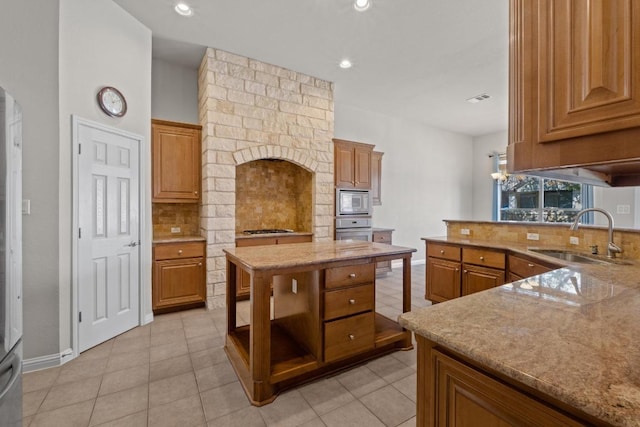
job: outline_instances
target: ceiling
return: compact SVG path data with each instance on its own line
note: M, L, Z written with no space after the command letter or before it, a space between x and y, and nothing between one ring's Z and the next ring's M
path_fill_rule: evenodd
M372 6L365 12L356 12L351 0L185 0L195 11L194 17L184 18L173 12L174 0L113 0L150 29L153 35L153 57L195 68L199 65L205 47L210 46L335 82L335 103L422 123L438 128L475 136L506 130L508 116L508 1L447 0L372 0ZM491 98L476 104L467 103L465 99L485 93ZM350 70L339 69L338 62L348 57L354 65Z

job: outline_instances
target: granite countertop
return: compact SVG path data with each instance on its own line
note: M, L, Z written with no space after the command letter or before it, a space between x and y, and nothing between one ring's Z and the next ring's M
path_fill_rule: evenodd
M399 320L400 324L414 332L586 413L613 425L626 426L640 426L640 267L637 262L625 261L625 265L617 264L572 264L528 251L528 245L447 238L424 238L428 240L507 249L548 260L565 267L496 288L403 314Z
M239 247L223 249L227 256L240 262L247 267L256 270L276 269L319 264L335 261L347 261L382 256L406 255L416 251L416 249L379 243L345 240L329 241L302 243L262 246Z
M273 233L258 234L236 233L235 239L260 238L278 237L287 236L311 236L314 234L311 232L297 232L293 232Z
M201 236L164 236L162 237L154 237L152 243L154 244L173 243L188 242L205 241L206 239Z

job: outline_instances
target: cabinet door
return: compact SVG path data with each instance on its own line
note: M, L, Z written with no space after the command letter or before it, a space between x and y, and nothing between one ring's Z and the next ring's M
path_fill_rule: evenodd
M371 158L371 187L372 205L381 205L381 183L382 161L382 157L384 153L380 152L373 151Z
M462 280L462 296L467 295L500 286L505 283L505 272L502 270L481 267L473 265L464 264L464 272Z
M426 269L426 299L436 302L441 302L456 298L460 296L460 271L461 263L433 258L428 258Z
M353 148L342 144L335 144L335 151L334 155L335 159L335 183L336 187L345 188L353 188L355 184L354 173L354 167L355 161Z
M372 236L373 242L377 243L392 244L392 231L373 231ZM376 275L380 274L384 274L392 271L391 265L391 261L382 261L376 263Z
M440 426L561 426L577 426L588 425L579 422L513 388L461 363L437 350L433 350L434 390L433 396L434 404L428 407L434 408L429 425ZM418 401L418 407L428 404Z
M170 126L159 122L153 122L152 128L153 186L153 202L172 202L197 203L200 197L201 153L200 130L193 127L181 127L177 125Z
M205 275L204 258L193 258L189 259L163 260L154 262L153 293L153 310L158 309L196 303L204 302L206 297L205 292Z
M354 157L355 161L354 168L354 188L371 189L371 155L372 151L370 147L355 146L354 149Z

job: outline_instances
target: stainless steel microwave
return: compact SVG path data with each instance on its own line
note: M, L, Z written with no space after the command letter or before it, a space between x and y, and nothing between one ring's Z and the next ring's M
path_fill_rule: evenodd
M336 216L355 215L371 215L371 203L370 190L364 190L344 189L338 188L336 191Z

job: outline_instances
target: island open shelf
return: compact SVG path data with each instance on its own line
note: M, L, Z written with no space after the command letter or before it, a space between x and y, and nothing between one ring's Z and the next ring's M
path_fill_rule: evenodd
M410 310L411 269L410 260L414 249L368 242L333 241L282 245L278 247L250 247L225 250L227 257L227 332L225 350L250 401L257 406L270 403L282 390L394 351L412 349L411 333L403 328L395 321L375 312L375 263L381 260L403 259L403 313ZM236 288L241 269L250 277L250 324L242 326L236 326ZM271 298L273 288L273 320L271 316Z

